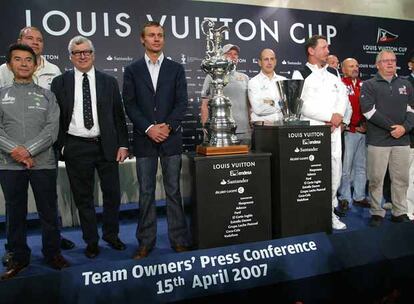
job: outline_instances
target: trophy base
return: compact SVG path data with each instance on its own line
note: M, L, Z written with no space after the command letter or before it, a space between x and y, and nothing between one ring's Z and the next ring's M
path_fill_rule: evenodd
M294 120L290 121L283 121L283 125L294 126L294 125L303 126L308 126L310 125L310 121L306 120Z
M208 156L215 155L220 155L239 154L247 154L249 151L249 146L247 145L233 145L221 147L210 146L198 145L196 148L196 153Z

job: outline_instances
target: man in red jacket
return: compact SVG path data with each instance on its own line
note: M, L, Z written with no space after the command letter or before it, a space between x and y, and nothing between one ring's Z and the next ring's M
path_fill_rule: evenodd
M338 191L339 197L339 205L340 211L344 212L348 209L348 205L353 199L353 204L357 206L369 208L369 203L366 197L366 144L365 140L366 126L365 119L361 112L360 104L359 100L360 96L360 90L362 83L358 76L359 74L359 65L356 59L348 58L342 62L342 70L344 77L341 79L347 88L348 97L352 107L352 115L349 125L346 127L344 135L344 146L343 167L341 179L341 185ZM351 190L353 187L353 193Z

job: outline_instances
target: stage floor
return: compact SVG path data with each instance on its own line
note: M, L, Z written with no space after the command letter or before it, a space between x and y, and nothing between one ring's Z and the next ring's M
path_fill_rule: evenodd
M131 259L138 246L135 236L136 224L136 212L129 210L121 221L120 237L127 245L126 251L114 251L104 241L100 242L101 253L96 259L90 260L84 256L85 245L79 228L64 228L61 235L75 242L76 248L62 252L72 266L61 272L50 269L44 262L41 253L40 229L36 227L29 229L28 243L32 251L31 265L14 279L6 282L0 282L0 303L19 303L36 300L41 300L52 303L139 303L183 301L189 303L199 302L204 303L229 303L236 299L241 303L248 299L253 299L263 293L273 293L278 295L282 303L294 300L308 300L304 303L328 303L337 293L344 290L332 282L341 282L344 278L348 285L357 290L359 285L353 286L353 279L360 280L367 286L353 295L368 294L373 299L382 295L386 290L378 289L390 284L388 280L382 281L378 276L413 282L414 272L414 227L412 223L396 224L389 221L389 213L381 228L368 228L369 213L367 209L353 207L343 219L349 229L342 231L337 231L330 235L323 233L202 250L179 254L175 253L170 247L167 234L167 225L165 216L161 210L158 220L158 237L156 246L149 257L138 262ZM303 244L314 242L318 248L315 252L287 255L279 257L257 257L253 253L263 253L266 249L291 244ZM110 282L102 283L102 274L126 269L129 277L122 278L123 282L114 282L113 276ZM184 268L180 270L169 269L166 273L149 274L144 272L155 265L172 264L176 267L180 264ZM0 236L0 256L4 254L5 235L3 230ZM238 271L246 272L239 282L233 274ZM100 280L93 281L92 276L96 273L101 274ZM170 279L174 282L172 291L168 292ZM38 285L42 281L50 285L46 288ZM36 286L37 293L27 292ZM41 288L50 293L46 296L42 293ZM372 281L372 276L376 277L377 286ZM138 298L133 297L137 292L142 292ZM225 262L217 264L220 259ZM0 272L5 270L0 266ZM342 279L338 281L338 274Z

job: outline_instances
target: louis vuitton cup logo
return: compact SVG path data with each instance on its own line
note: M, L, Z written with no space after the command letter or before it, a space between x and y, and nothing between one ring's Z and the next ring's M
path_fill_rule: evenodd
M377 43L383 43L395 41L399 36L390 32L391 31L385 30L387 29L378 28L377 37Z

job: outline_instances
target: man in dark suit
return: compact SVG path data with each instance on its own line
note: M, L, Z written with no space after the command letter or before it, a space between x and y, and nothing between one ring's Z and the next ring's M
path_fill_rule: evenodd
M182 139L182 130L181 124L187 104L187 86L183 67L179 64L164 57L163 51L164 41L164 30L158 22L151 21L145 24L141 33L141 42L146 50L143 58L126 67L124 77L123 97L127 114L134 125L134 140L133 149L136 156L137 172L139 184L139 222L136 234L139 244L138 250L134 256L134 260L146 257L155 245L157 224L156 219L155 194L157 166L159 157L162 166L163 180L166 193L167 216L170 244L175 251L179 252L188 250L190 244L188 228L185 218L179 184L181 167Z
M68 71L53 80L51 90L55 93L61 111L58 141L58 148L66 164L66 168L75 202L78 209L83 233L83 238L87 244L85 255L89 258L94 258L99 254L97 222L93 198L95 169L97 170L101 183L101 188L103 195L103 239L113 248L117 250L125 250L125 245L118 237L119 227L120 185L119 181L118 162L123 162L128 154L128 139L124 113L118 85L115 78L100 72L94 68L94 47L90 40L81 36L76 36L70 42L68 48L71 60L74 66L74 70Z

